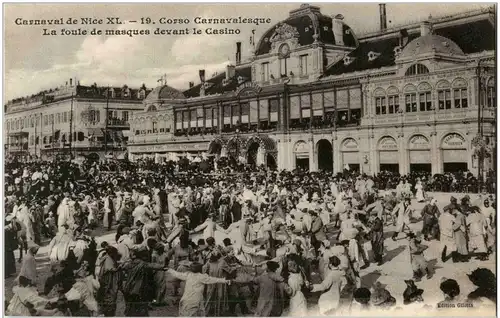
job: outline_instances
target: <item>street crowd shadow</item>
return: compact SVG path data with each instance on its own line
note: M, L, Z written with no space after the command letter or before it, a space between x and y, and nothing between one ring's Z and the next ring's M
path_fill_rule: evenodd
M436 258L429 261L428 262L428 268L431 275L434 276L436 273L437 269L443 268L442 267L437 265L438 261L437 258Z
M375 271L369 273L361 277L361 287L371 288L379 278L382 275L379 270L375 270Z
M387 251L387 252L384 258L384 263L390 262L392 260L400 254L405 250L405 246L398 246L397 248Z

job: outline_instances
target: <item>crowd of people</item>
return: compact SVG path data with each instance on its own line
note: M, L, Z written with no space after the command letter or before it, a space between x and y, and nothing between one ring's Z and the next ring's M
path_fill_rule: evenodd
M16 285L7 308L7 315L117 316L118 293L124 294L125 316L148 316L151 307L172 305L172 299L180 298L177 304L179 316L230 316L251 314L257 316L347 315L378 311L435 310L449 309L455 304L481 304L481 309L496 307L496 276L482 265L495 251L496 197L483 194L475 201L466 195L457 200L454 196L441 212L436 200L428 195L429 185L438 182L423 175L400 177L387 173L373 177L345 172L337 175L296 171L238 170L222 165L214 173L212 162L200 169L201 161L157 164L147 159L136 163L126 161L100 164L96 162L46 161L20 162L14 160L6 162L5 276L16 276ZM381 284L361 285L360 270L386 263L384 248L386 229L394 226L392 239L408 246L411 271L401 303ZM466 295L461 295L458 281L452 278L440 281L441 301L432 304L422 298L423 290L416 285L423 279L431 279L434 272L424 254L431 240L439 240L442 247L440 263L477 261L478 268L466 276L478 289ZM51 264L50 275L44 282L38 281L36 255L40 245L48 238ZM98 245L92 233L94 228L103 228L117 234ZM417 219L423 219L423 227L418 231L409 225ZM15 251L19 251L20 268L17 272ZM425 202L423 209L416 209L416 202ZM373 258L367 254L369 245Z

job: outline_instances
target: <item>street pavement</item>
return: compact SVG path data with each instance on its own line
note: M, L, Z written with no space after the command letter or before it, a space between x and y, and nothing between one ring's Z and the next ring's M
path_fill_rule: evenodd
M396 299L398 307L403 305L403 293L406 287L404 279L412 279L413 274L410 262L410 256L408 248L408 240L404 238L394 241L390 238L394 230L394 226L390 225L384 228L385 236L385 250L384 263L380 266L372 262L369 267L360 271L362 287L371 288L375 282L380 282ZM465 297L475 288L466 275L479 267L487 268L496 273L496 254L491 255L488 261L472 260L466 263L454 263L450 260L443 264L440 258L441 254L441 244L436 240L428 242L424 241L421 243L430 246L424 253L433 273L432 279L423 278L421 282L415 284L424 290L423 296L425 303L433 305L444 299L439 287L442 278L454 278L460 286L461 296ZM48 246L42 246L37 255L37 271L42 272L48 272L50 264ZM449 200L452 195L459 199L464 195L445 193L430 193L429 195L437 199L437 205L442 213L443 207L449 204ZM95 238L99 247L102 241L114 242L114 233L106 233ZM422 221L410 224L410 229L416 233L421 231ZM424 203L412 202L418 213L423 207ZM156 313L160 315L174 315L176 308L164 313ZM371 247L369 241L364 245L371 258ZM473 203L478 197L474 194L469 194ZM483 314L494 316L495 312ZM156 315L154 311L150 314Z

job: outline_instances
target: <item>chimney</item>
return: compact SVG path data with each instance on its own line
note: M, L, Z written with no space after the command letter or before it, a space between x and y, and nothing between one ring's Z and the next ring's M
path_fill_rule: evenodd
M401 48L405 47L409 40L408 33L407 29L402 29L401 31L400 29L399 40L399 45Z
M235 66L230 64L226 66L226 80L229 80L235 76Z
M236 64L240 64L241 62L241 42L236 42Z
M199 75L201 83L200 90L200 95L201 97L205 96L205 86L204 84L206 79L205 78L205 70L203 69L204 70L199 70Z
M380 24L380 31L385 31L387 28L387 21L386 8L386 4L379 4Z
M425 36L431 34L431 26L430 22L426 21L422 22L420 29L421 36Z
M189 88L195 87L194 86L194 82L189 82Z
M71 87L72 85L72 78L70 78L69 83Z

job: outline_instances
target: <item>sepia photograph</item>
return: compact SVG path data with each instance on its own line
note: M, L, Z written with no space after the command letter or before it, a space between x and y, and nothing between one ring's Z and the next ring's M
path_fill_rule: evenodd
M158 317L399 316L496 316L496 192L497 169L496 3L299 3L3 3L3 76L4 316Z

